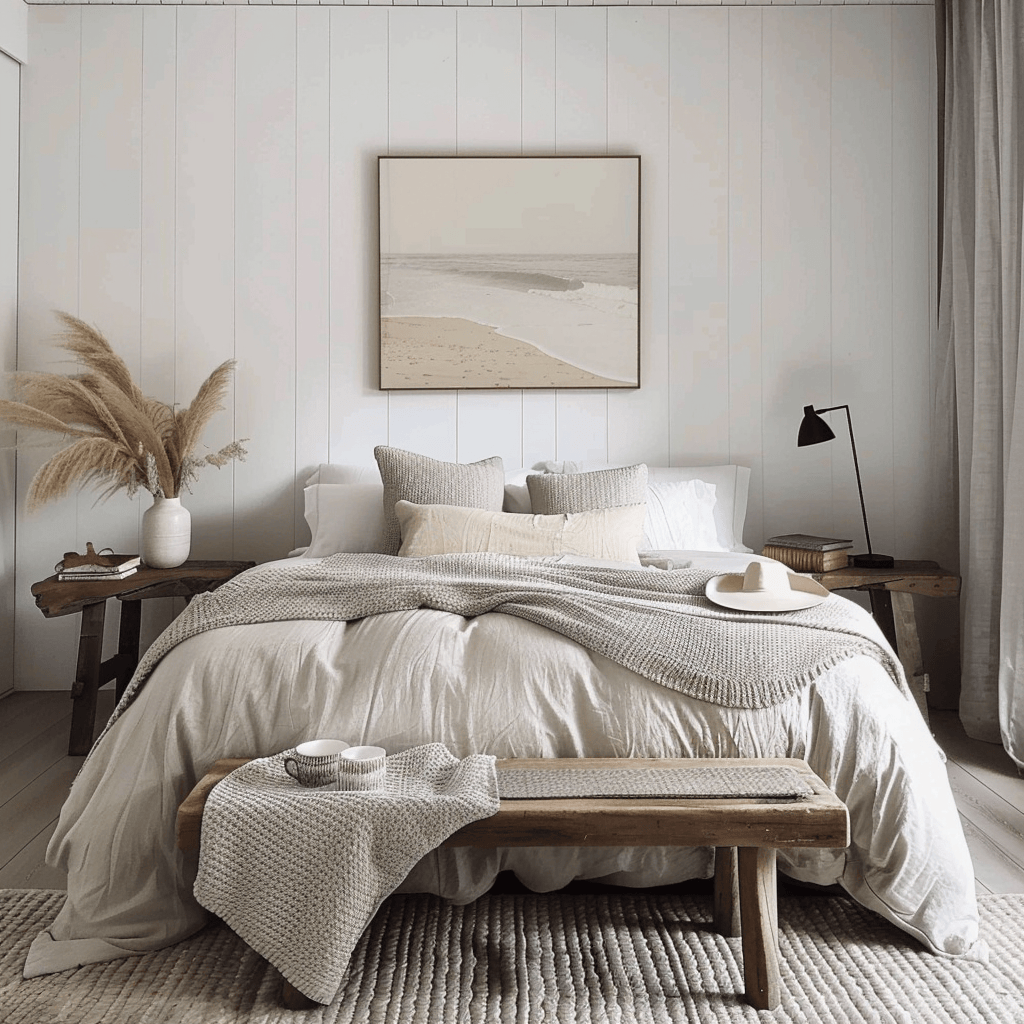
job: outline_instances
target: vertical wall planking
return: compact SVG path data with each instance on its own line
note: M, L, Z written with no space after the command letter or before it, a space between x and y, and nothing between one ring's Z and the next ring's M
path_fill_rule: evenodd
M641 388L634 391L608 391L608 427L609 461L616 463L633 463L645 460L654 465L669 464L668 428L670 403L668 314L667 301L669 282L663 269L668 263L668 235L670 182L668 138L665 131L669 116L669 13L667 8L641 14L631 7L608 10L608 142L610 154L640 154L640 213L641 259L640 264Z
M760 458L762 447L761 278L762 273L761 200L761 83L762 9L729 8L729 93L728 98L729 160L728 315L729 461L751 468L745 529L746 543L759 552L764 540L763 476Z
M235 357L235 161L236 19L238 7L181 7L177 16L176 253L176 299L175 402L190 403L205 379L221 362ZM204 468L192 494L182 499L192 516L192 558L234 558L234 463L220 469ZM214 452L236 438L235 413L236 379L224 403L224 410L215 414L204 433L204 442Z
M246 462L235 465L234 532L236 555L260 561L286 556L294 530L296 373L295 365L296 135L296 9L277 7L263 11L240 6L236 16L235 169L235 333L236 378L235 429L238 436L248 438ZM266 413L271 407L276 413L272 420Z
M297 8L296 43L295 264L295 466L293 546L306 546L310 536L303 518L304 502L301 484L314 466L329 461L330 416L330 61L330 9L301 6Z
M0 201L0 373L6 374L16 370L17 354L18 227L20 64L5 54L0 54ZM0 697L14 688L16 560L16 456L13 448L17 432L4 423L0 428Z
M143 10L136 8L126 20L110 7L85 7L82 16L79 258L80 318L98 329L127 365L135 380L139 379L141 356L140 321L141 233L141 87ZM76 550L84 552L87 542L93 542L98 551L108 547L120 552L137 551L141 507L148 505L147 494L130 501L123 490L100 502L101 489L90 487L77 490ZM105 624L104 654L112 655L117 649L117 615L111 614Z
M522 62L521 81L522 124L521 144L523 154L544 154L555 153L556 95L556 74L555 11L550 8L520 9ZM522 391L522 464L528 467L552 457L556 449L556 391L547 389Z
M893 554L894 532L893 420L892 83L892 9L864 6L832 10L832 311L833 395L835 403L849 403L856 438L865 502L874 551ZM836 424L833 482L834 522L841 535L862 539L863 528L845 421Z
M145 393L171 403L175 397L176 313L176 149L177 7L142 6L141 184L140 351L139 385ZM169 623L183 604L182 600L169 598L142 602L140 642L144 650ZM137 498L139 519L152 502L149 493L141 490Z
M109 7L89 7L82 11L81 115L79 252L80 318L99 329L128 366L138 381L141 361L140 316L141 234L141 114L142 10L136 10L128 25ZM117 551L134 550L138 540L139 504L128 502L123 492L97 506L97 492L90 488L77 493L78 550L84 550L85 541L94 541L98 549L109 546Z
M728 385L728 71L729 65L728 10L680 8L670 12L670 81L669 166L675 187L669 209L669 249L668 328L673 340L669 365L670 394L669 443L672 464L725 463L728 459L729 392Z
M474 8L457 11L457 154L464 157L476 154L518 155L521 151L522 127L522 12L517 8L491 10ZM460 391L457 395L458 421L458 460L465 463L499 454L508 469L522 466L523 392L518 389L487 391Z
M52 309L79 312L79 198L81 46L82 7L63 6L30 8L29 25L34 39L31 62L22 68L19 238L18 370L57 371L64 354L53 345L58 327ZM30 591L31 584L52 574L54 565L77 538L77 501L73 495L29 513L26 509L27 492L34 475L56 449L29 448L19 451L17 469L17 549L15 609L15 677L18 688L55 689L70 687L73 678L79 625L73 616L46 621L35 606Z
M919 166L932 163L934 151L934 122L931 116L930 64L933 47L934 12L926 7L896 7L892 13L892 245L893 451L895 527L893 553L902 558L936 558L933 536L921 530L919 523L945 511L934 507L929 491L930 459L901 441L930 420L933 389L929 356L930 334L931 264L929 258L933 209L928 190L921 187Z
M379 391L379 298L377 258L377 157L387 153L389 88L389 10L377 7L358 8L334 7L330 9L330 180L329 184L330 308L330 462L373 466L372 450L375 444L388 443L388 395Z
M788 8L763 12L762 131L762 318L761 331L764 503L764 531L767 536L793 532L828 534L833 530L831 472L833 444L799 449L795 446L803 405L831 406L831 296L830 111L831 65L830 8ZM842 446L842 430L837 423L837 436Z
M604 155L607 151L608 127L607 8L561 8L556 11L556 150L559 155ZM606 390L557 390L556 395L556 453L550 458L606 462L608 457L608 394Z
M457 142L457 12L452 9L402 8L390 11L389 53L389 151L392 155L453 153ZM458 456L458 405L455 391L394 391L389 394L389 438L391 444L439 459L455 461Z

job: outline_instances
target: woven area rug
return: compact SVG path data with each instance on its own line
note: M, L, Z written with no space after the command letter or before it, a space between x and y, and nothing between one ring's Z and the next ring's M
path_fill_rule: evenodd
M292 1012L279 1005L281 977L224 926L215 923L183 943L159 952L27 981L20 976L28 944L61 907L63 893L39 890L0 890L0 1020L5 1024L283 1024L469 1024L697 1022L732 1022L853 1024L857 1022L1020 1024L1024 1019L1024 895L981 897L982 933L992 950L988 964L930 955L900 931L844 897L780 897L779 913L783 998L779 1010L758 1013L743 1002L738 939L724 939L710 930L711 902L704 896L632 893L624 895L490 895L462 908L425 895L389 898L359 942L343 993L331 1006Z

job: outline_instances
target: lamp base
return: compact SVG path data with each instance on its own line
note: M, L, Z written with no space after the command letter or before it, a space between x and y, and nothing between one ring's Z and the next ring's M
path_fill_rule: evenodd
M882 554L871 554L865 553L852 556L851 563L854 567L869 568L889 568L894 566L894 557Z

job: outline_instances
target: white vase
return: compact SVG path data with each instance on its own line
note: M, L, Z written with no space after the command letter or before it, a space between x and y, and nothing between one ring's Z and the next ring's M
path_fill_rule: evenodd
M152 506L144 513L142 523L142 560L147 566L155 568L172 568L180 565L187 560L190 551L191 531L191 515L181 504L180 498L155 497Z

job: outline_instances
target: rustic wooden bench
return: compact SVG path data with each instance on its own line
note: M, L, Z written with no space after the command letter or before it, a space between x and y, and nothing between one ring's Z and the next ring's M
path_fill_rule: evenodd
M746 1000L757 1009L775 1009L781 1001L776 882L776 849L800 847L845 848L849 843L848 809L802 759L614 759L514 759L497 761L497 771L520 769L563 771L579 768L693 768L780 765L794 769L813 791L807 798L783 800L741 798L685 799L659 797L543 799L502 799L498 813L462 828L443 845L451 847L581 846L715 846L714 925L722 935L741 938ZM199 850L202 814L208 794L219 781L249 759L220 759L180 805L177 817L177 846L186 852ZM293 1009L314 1005L285 980L284 1003Z

